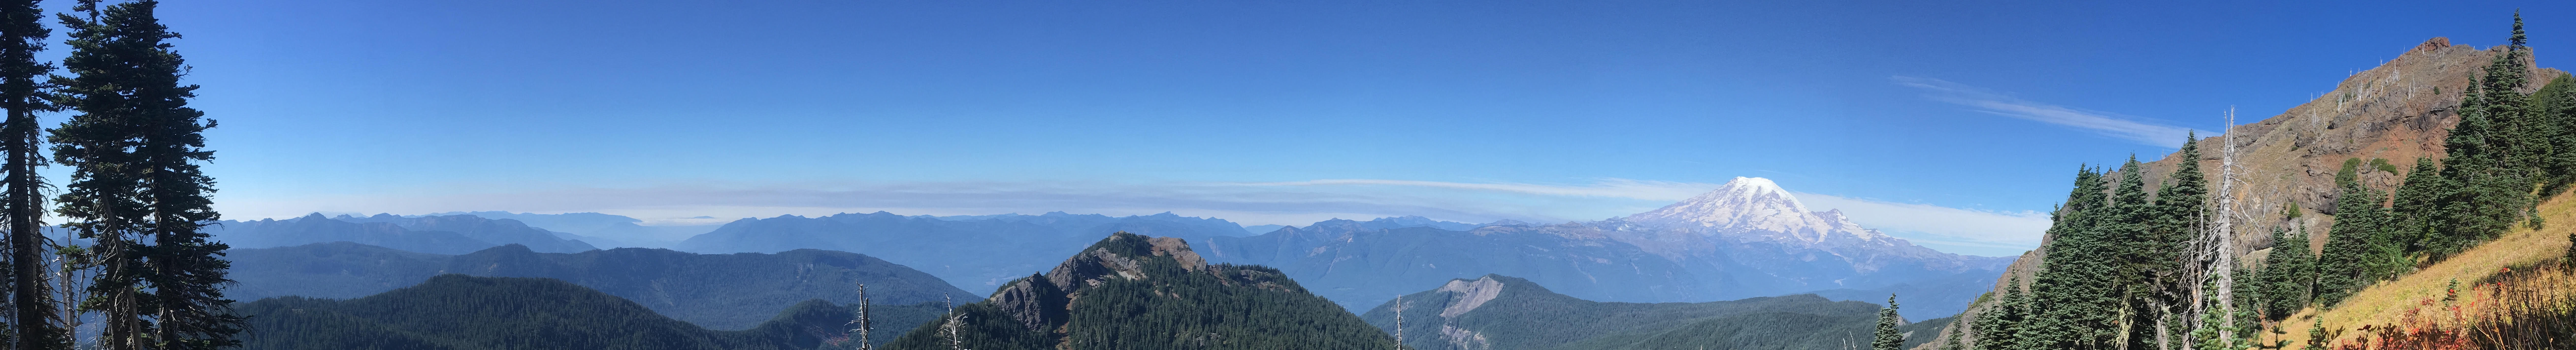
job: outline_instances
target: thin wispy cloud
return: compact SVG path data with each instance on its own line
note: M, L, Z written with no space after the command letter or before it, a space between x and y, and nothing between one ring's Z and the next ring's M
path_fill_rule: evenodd
M2178 148L2190 135L2191 129L2137 121L2110 113L2085 110L2019 99L1985 89L1939 79L1901 76L1895 76L1890 79L1899 85L1922 89L1930 92L1926 97L1935 101L1971 107L1979 112L2082 129L2108 136L2161 147Z

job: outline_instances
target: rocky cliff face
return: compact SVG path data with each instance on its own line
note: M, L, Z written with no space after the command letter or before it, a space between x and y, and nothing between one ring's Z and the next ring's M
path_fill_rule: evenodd
M2280 114L2234 126L2228 130L2237 149L2238 192L2219 194L2232 197L2239 221L2231 245L2242 261L2259 261L2275 247L2266 233L2276 228L2310 227L2312 245L2304 249L2321 249L2339 191L2332 180L2346 159L2384 159L2403 171L2419 159L2443 156L2443 141L2459 118L2454 110L2460 103L2460 93L2494 56L2502 53L2501 47L2483 49L2450 43L2446 38L2432 38L2378 67L2348 76L2334 90ZM2231 139L2222 135L2201 139L2202 159L2181 159L2178 152L2145 164L2146 183L2162 182L2181 162L2197 162L2216 179L2225 147ZM2364 166L2360 175L2361 183L2387 192L2402 183L2403 175ZM2044 251L2034 250L2013 263L2008 273L2029 284L2045 256ZM2529 67L2530 82L2522 91L2533 92L2564 72L2550 68ZM1997 279L1993 292L2000 294L2007 279ZM1962 318L1971 318L1985 306L1972 307ZM2300 214L2298 219L2288 219L2293 203Z

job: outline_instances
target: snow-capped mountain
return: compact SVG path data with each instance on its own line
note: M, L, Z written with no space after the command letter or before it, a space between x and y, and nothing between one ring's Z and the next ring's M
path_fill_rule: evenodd
M1885 235L1862 227L1850 221L1837 209L1821 212L1811 212L1790 193L1769 179L1753 177L1737 177L1717 189L1656 210L1632 215L1624 218L1627 222L1671 228L1695 229L1710 233L1787 238L1811 244L1825 243L1829 241L1876 241L1888 239Z
M1642 302L1699 302L1807 292L1872 301L1894 291L1924 307L1908 317L1952 313L1976 297L2011 259L1946 254L1862 227L1837 210L1811 211L1792 194L1766 178L1739 177L1712 191L1648 212L1606 220L1545 225L1489 224L1465 230L1391 225L1397 217L1368 222L1333 220L1302 227L1289 227L1253 237L1216 237L1204 246L1213 261L1276 266L1328 298L1358 307L1378 303L1406 288L1490 273L1527 277L1559 291L1591 300Z

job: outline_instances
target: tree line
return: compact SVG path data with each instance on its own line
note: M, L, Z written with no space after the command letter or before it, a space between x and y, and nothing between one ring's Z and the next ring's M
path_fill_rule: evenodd
M2347 159L2334 181L2340 190L2322 250L2312 250L2308 226L2288 225L2272 228L2273 251L2252 270L2210 252L2233 248L2212 229L2211 219L2228 215L2214 205L2196 135L2181 147L2176 169L2151 191L2142 166L2133 156L2115 170L2079 166L2068 200L2054 211L2043 263L2031 281L2009 276L2001 293L1980 301L1992 306L1967 323L1971 344L1944 344L1944 350L2140 349L2238 349L2286 346L2250 342L2264 320L2280 320L2308 306L2332 307L2375 281L2393 279L2443 260L2520 226L2544 226L2535 208L2542 199L2576 186L2576 85L2563 75L2532 94L2519 91L2529 84L2530 50L2517 12L2509 42L2460 95L2459 120L2444 141L2445 155L2418 159L2392 193L2367 186L2358 177L2364 169L2398 172L2387 160ZM2222 272L2245 278L2221 288ZM2300 210L2290 206L2282 222L2294 221Z
M58 65L36 59L54 38L39 0L0 0L0 109L7 113L0 127L0 221L6 221L7 312L0 319L11 330L0 336L17 349L71 349L77 341L71 331L94 319L100 332L92 342L100 349L209 349L236 346L243 322L220 292L229 263L220 257L227 248L199 230L220 218L209 205L214 183L199 167L212 159L202 132L217 125L188 104L198 86L180 83L189 69L167 40L180 37L157 21L157 1L76 0L69 12L51 16L67 33L62 44L70 49ZM38 171L53 164L70 168L59 192ZM37 119L40 113L69 113L68 119L48 130ZM58 226L76 240L55 243L45 232ZM65 221L55 226L45 222L48 213Z

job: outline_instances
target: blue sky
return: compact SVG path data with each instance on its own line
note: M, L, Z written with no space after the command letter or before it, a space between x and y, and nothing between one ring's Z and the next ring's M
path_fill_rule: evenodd
M991 1L282 1L167 2L163 14L202 89L196 105L222 124L210 133L221 208L231 218L289 217L308 212L596 211L676 224L701 215L728 218L869 211L940 215L1046 212L1215 216L1252 224L1302 224L1320 219L1413 215L1460 221L1597 219L1648 210L1741 175L1773 178L1819 209L1845 207L1855 220L1945 251L2002 256L2030 248L2077 165L2169 153L2180 129L2214 130L2232 105L2249 121L2277 113L2433 36L2482 47L2502 43L2510 11L2524 9L2542 66L2576 34L2576 7L2558 2L2370 3L1840 1L1836 2L1172 1L995 2Z

